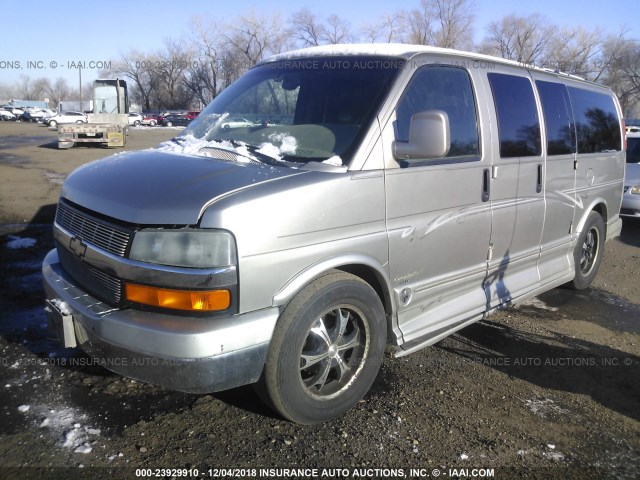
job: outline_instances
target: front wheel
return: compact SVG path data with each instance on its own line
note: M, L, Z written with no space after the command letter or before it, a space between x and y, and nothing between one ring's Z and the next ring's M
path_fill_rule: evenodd
M54 127L54 129L57 125L57 122L55 121L50 121L49 124L50 127Z
M171 127L173 126L172 122L166 122L166 126Z
M605 228L603 219L598 213L592 211L589 215L582 231L579 237L574 251L575 273L574 279L571 283L572 287L577 290L587 289L593 281L597 273L604 253L605 233Z
M347 412L366 394L373 382L381 365L386 341L386 325L384 309L378 295L366 282L355 276L342 272L332 272L312 282L293 299L283 312L275 328L263 375L257 389L269 404L285 418L301 424L315 424L335 418Z

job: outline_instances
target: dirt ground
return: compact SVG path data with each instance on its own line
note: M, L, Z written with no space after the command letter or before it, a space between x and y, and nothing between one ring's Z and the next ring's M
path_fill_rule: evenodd
M187 395L132 381L108 372L77 350L62 350L47 336L39 263L52 245L50 226L62 180L77 166L121 150L82 147L64 151L56 150L55 132L39 125L0 122L0 353L0 479L47 478L449 478L640 479L640 222L625 221L621 237L608 243L604 262L593 287L582 293L560 288L546 293L522 306L503 311L411 356L400 359L386 358L373 390L347 416L319 426L305 427L285 422L261 405L250 386L212 395ZM132 130L126 150L150 147L177 134L176 130L140 128Z

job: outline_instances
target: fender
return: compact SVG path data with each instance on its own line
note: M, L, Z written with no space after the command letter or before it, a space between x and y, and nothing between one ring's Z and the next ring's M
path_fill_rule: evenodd
M382 265L374 258L370 256L357 253L351 253L329 258L314 264L297 274L273 296L273 306L278 307L283 306L287 303L310 282L324 273L333 269L337 269L348 266L364 266L373 270L385 291L385 295L390 299L391 312L387 312L393 315L397 312L397 300L393 289L390 283L386 264Z

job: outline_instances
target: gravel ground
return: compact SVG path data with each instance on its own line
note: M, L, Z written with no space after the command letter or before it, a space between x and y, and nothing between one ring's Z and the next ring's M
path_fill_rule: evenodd
M39 264L51 245L50 224L62 180L73 168L114 151L84 147L60 152L55 147L55 132L41 126L0 122L0 176L3 180L0 207L0 406L0 478L194 478L237 478L470 478L591 478L640 479L640 222L625 222L621 237L607 244L607 253L593 288L583 292L556 288L519 307L503 311L407 358L386 358L372 391L345 417L311 428L283 421L261 404L250 386L212 395L187 395L136 382L112 374L77 350L61 350L47 335ZM126 150L150 147L177 134L175 130L140 128L132 130Z

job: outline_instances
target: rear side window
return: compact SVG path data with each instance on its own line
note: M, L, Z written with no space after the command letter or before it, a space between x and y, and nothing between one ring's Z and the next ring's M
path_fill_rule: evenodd
M547 155L556 155L576 153L576 141L575 126L571 109L571 106L567 89L563 84L543 81L536 81L537 88L540 95L547 134Z
M406 89L397 107L396 114L395 134L398 141L407 142L409 138L409 127L412 116L416 113L432 109L441 110L447 113L449 120L451 144L447 157L454 157L467 156L479 157L480 153L475 99L470 78L468 72L462 68L434 66L427 66L422 68L414 75Z
M576 123L578 153L594 153L610 151L618 151L622 150L621 142L620 124L612 96L575 87L568 87Z
M528 78L511 75L495 73L489 73L488 76L495 104L498 121L498 131L500 147L500 156L504 158L514 157L537 156L541 155L541 138L539 120L532 85Z

